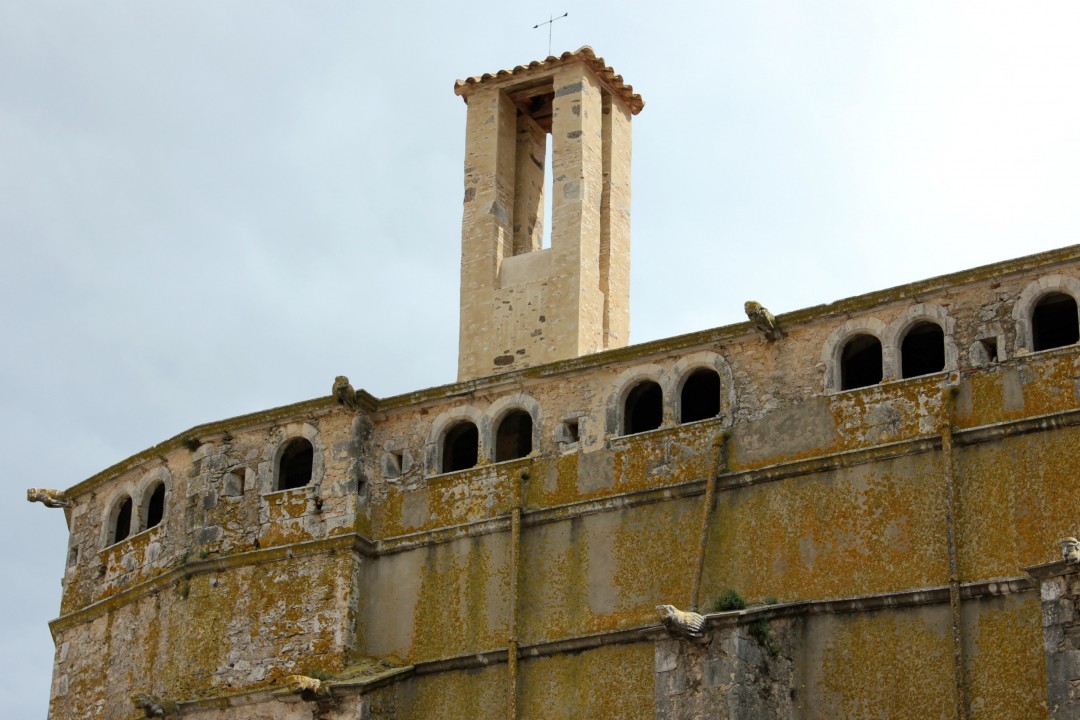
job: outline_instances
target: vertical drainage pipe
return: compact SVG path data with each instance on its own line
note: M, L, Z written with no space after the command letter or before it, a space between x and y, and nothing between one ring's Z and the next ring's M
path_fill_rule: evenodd
M715 496L718 475L726 469L726 445L729 435L728 431L724 430L718 434L713 443L713 461L706 479L706 485L701 518L699 542L690 600L690 610L697 612L700 605L700 596L709 527Z
M517 623L521 525L522 485L529 477L528 470L522 470L515 478L512 490L510 525L511 538L510 553L510 612L507 657L507 720L516 720L517 716L516 700L517 696L518 652Z
M962 624L960 586L957 557L956 520L957 496L953 468L953 443L952 420L956 397L959 391L958 385L950 384L942 390L942 416L940 424L943 470L946 500L946 537L948 556L949 586L949 598L953 647L955 698L955 712L957 720L969 720L965 699L965 666L962 641Z

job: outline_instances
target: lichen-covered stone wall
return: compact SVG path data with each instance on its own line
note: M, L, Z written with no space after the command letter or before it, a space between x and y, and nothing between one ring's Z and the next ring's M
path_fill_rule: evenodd
M603 696L625 717L651 717L659 694L651 639L660 602L707 611L712 598L731 588L753 603L819 603L931 593L900 612L889 604L775 619L777 638L790 638L790 680L798 698L813 698L813 712L791 701L793 717L868 717L891 703L913 718L950 689L956 672L948 594L960 595L964 696L972 717L1037 717L1045 700L1036 608L1021 568L1043 561L1063 527L1072 527L1078 484L1070 459L1080 451L1080 357L1075 346L1030 353L1013 313L1044 277L1080 277L1080 249L779 316L787 336L771 343L739 325L381 400L359 393L349 405L325 398L192 429L69 489L71 553L60 617L51 624L57 645L52 716L130 716L132 692L149 692L209 718L224 697L239 708L281 705L281 717L306 717L312 706L278 694L287 674L313 674L352 688L342 695L372 717L436 717L440 697L472 708L470 717L506 717L511 645L519 646L515 692L519 717L600 715ZM922 378L896 379L899 340L910 323L930 316L947 330L947 368ZM835 387L836 352L850 332L871 330L882 338L886 378L875 386L841 392ZM719 377L716 417L682 424L682 387L690 373L706 367ZM626 436L625 398L642 379L661 385L660 428ZM463 419L476 424L480 444L475 468L442 472L445 431ZM495 462L497 428L513 409L532 418L531 452L525 457ZM291 438L306 438L314 448L311 481L299 488L279 490L280 455ZM711 650L686 648L684 662L701 665L696 687L718 693L714 672L751 646L731 638ZM119 499L133 498L135 533L117 543L109 537ZM167 489L163 522L146 529L148 491L161 481ZM386 675L355 681L349 668L363 662L386 662ZM927 680L904 692L904 663L915 661ZM778 695L761 705L783 715ZM986 355L987 338L997 343L997 360Z

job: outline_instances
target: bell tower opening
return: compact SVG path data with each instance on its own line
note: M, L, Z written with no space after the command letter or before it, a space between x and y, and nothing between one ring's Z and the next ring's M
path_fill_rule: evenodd
M629 242L631 119L645 103L587 46L575 52L458 82L455 89L468 105L462 233L461 299L458 378L462 380L579 356L629 344Z

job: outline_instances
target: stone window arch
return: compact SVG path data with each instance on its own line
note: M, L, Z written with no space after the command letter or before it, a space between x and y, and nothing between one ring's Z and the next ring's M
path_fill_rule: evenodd
M488 427L493 428L488 446L492 449L495 462L499 462L526 457L540 448L542 434L540 425L541 409L535 399L525 393L517 393L504 396L493 402L484 414L484 421L481 425L481 429Z
M622 435L629 435L656 429L662 426L664 418L664 392L659 382L649 379L643 379L631 386L625 395L622 403L623 415Z
M452 472L484 463L489 456L488 447L490 421L476 408L469 406L460 406L446 411L437 416L432 424L425 447L425 466L428 474L435 475L447 472Z
M901 378L911 378L940 372L945 369L945 336L942 327L933 321L920 321L908 328L900 344L900 360Z
M679 380L672 391L673 416L679 423L683 423L718 417L727 425L732 421L736 400L731 369L724 357L713 351L699 351L683 357L672 367L672 375Z
M276 472L277 484L275 489L280 490L298 489L311 483L314 458L314 447L310 441L302 437L295 437L288 440L282 447L278 457Z
M699 367L690 372L682 381L679 396L679 423L685 423L714 418L720 415L721 409L721 381L719 373L715 369Z
M443 436L441 444L442 448L441 456L442 460L440 470L443 473L453 472L474 467L479 463L480 456L479 449L479 430L476 424L470 420L462 419L449 426Z
M1070 345L1076 342L1080 333L1080 312L1077 308L1077 300L1080 296L1080 280L1062 275L1047 275L1029 284L1021 293L1014 307L1013 315L1016 326L1016 342L1019 350L1032 352Z
M308 423L294 421L277 431L277 443L268 445L269 457L264 456L269 461L260 467L259 476L259 484L262 492L267 493L306 487L320 487L323 478L324 466L324 449L320 433L315 427Z
M887 345L880 340L887 335L887 325L876 318L855 318L845 322L831 333L822 350L822 360L825 365L825 390L834 392L877 384L884 379L895 377L895 359L892 353L886 352Z
M841 348L840 363L840 389L845 390L861 388L878 384L884 379L882 343L878 337L869 333L859 333L849 338Z
M120 542L131 536L133 527L134 513L134 504L129 493L123 492L112 502L107 522L107 531L106 546L110 546Z
M138 504L139 511L137 525L142 530L147 530L160 524L164 519L168 503L169 485L170 476L165 467L159 467L149 473L141 482L141 498Z
M886 380L911 378L941 372L956 370L958 365L958 352L954 338L955 320L943 306L930 303L919 303L911 306L889 324L881 336L886 367L892 369L884 375Z
M496 424L494 448L495 452L495 461L499 462L527 457L533 450L533 420L531 414L522 409L514 409L504 414Z

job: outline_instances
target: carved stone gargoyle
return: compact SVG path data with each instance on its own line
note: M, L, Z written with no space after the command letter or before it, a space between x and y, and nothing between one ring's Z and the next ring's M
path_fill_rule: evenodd
M1057 542L1059 546L1063 558L1067 564L1072 565L1080 564L1080 540L1074 537L1067 537Z
M752 300L744 303L744 310L754 329L770 342L780 339L786 335L779 325L774 315L758 302Z
M330 684L317 678L301 675L290 675L285 678L285 684L289 691L299 696L304 700L309 702L327 700L332 698Z
M672 636L686 638L694 640L700 640L705 638L705 618L698 613L679 610L671 605L664 604L655 606L661 622Z
M359 406L355 390L346 376L337 376L332 387L332 394L340 404L351 410L356 410Z
M44 488L29 488L27 491L27 500L32 503L35 502L40 502L49 508L70 508L70 502L64 491Z

